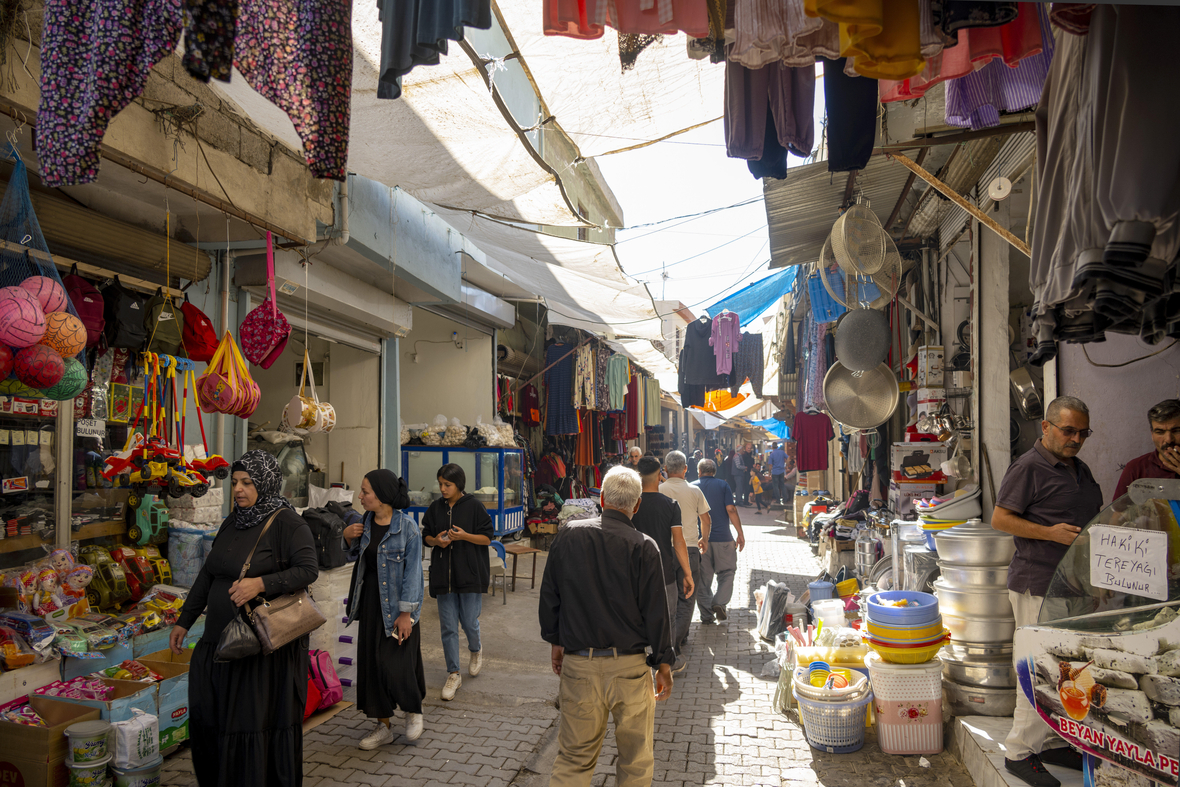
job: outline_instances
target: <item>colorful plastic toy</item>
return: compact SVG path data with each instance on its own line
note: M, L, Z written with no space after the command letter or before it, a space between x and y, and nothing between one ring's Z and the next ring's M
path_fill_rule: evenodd
M161 543L166 539L169 520L169 515L165 506L152 496L144 499L145 504L141 504L136 508L134 522L128 529L128 539L138 546L144 546L150 543Z
M115 547L110 550L111 557L122 566L131 592L133 601L138 602L143 596L156 582L155 572L147 559L137 554L132 547Z
M156 546L150 544L134 550L142 557L146 558L151 565L159 584L168 585L172 583L172 574L170 565L167 559L162 556L159 550Z
M126 579L125 573L120 565L113 560L107 550L98 546L88 546L81 549L80 560L94 569L94 575L85 595L91 606L97 609L115 609L122 603L130 599L131 595Z

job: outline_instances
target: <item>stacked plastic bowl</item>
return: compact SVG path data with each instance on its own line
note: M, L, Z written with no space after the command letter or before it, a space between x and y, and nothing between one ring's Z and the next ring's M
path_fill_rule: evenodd
M960 520L944 519L926 515L919 515L919 520L921 523L921 529L925 538L927 546L931 551L936 551L935 534L966 523L966 519Z
M944 627L937 600L932 594L907 591L884 591L869 596L867 605L865 642L886 662L901 664L920 664L932 660L950 636Z

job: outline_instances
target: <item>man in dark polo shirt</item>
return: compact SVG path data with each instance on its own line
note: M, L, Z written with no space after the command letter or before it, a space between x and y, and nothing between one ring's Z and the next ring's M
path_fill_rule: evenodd
M1180 479L1180 400L1168 399L1157 404L1149 410L1148 414L1153 450L1128 462L1121 473L1112 501L1124 495L1133 481L1143 478L1158 479Z
M1087 465L1076 456L1091 433L1087 406L1077 398L1062 395L1049 404L1042 422L1042 436L1035 446L1010 465L1001 483L992 517L992 528L1014 535L1017 550L1010 564L1007 585L1017 628L1035 624L1054 571L1079 532L1102 508L1102 492ZM1059 787L1060 782L1045 769L1043 762L1081 770L1081 755L1055 738L1055 734L1036 712L1022 692L1018 691L1013 727L1005 743L1006 769L1034 787ZM1064 748L1045 748L1058 745Z

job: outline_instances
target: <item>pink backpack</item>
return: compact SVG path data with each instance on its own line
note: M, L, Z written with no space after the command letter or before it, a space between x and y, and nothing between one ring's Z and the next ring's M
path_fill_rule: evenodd
M318 709L322 710L330 707L343 699L342 685L334 669L331 656L327 651L319 650L310 650L310 678L322 694Z
M239 336L243 354L249 362L264 369L269 369L282 353L292 329L286 318L277 308L272 234L268 230L266 239L269 297L264 303L250 312L241 323Z

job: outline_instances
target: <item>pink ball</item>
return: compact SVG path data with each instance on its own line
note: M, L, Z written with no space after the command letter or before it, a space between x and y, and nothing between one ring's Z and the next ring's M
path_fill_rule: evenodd
M14 348L22 348L37 344L44 336L46 328L46 319L38 302L26 291L18 287L9 287L0 290L0 342ZM14 290L25 293L25 297L9 295L5 296L4 290Z
M0 344L0 379L6 379L12 372L15 360L15 355L11 349L6 345Z
M15 370L18 380L31 388L40 389L51 387L60 381L65 371L64 361L60 355L44 345L35 345L23 349L16 355Z
M7 286L0 288L0 301L16 298L14 299L24 300L37 305L40 309L40 304L36 297L28 290L20 286Z
M34 276L23 281L19 286L33 295L37 300L46 315L57 312L66 311L68 299L62 285L52 278L44 276Z

